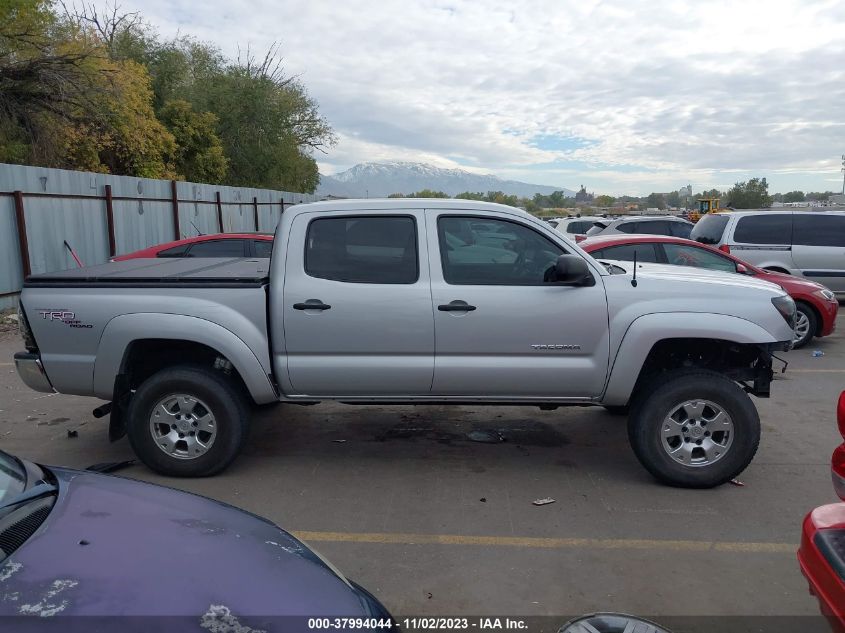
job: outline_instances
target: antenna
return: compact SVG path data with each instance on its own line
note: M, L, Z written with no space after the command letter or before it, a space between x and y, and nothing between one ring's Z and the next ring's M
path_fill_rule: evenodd
M636 278L637 270L637 252L635 248L634 252L633 267L633 275L631 281L632 287L637 287L638 282Z

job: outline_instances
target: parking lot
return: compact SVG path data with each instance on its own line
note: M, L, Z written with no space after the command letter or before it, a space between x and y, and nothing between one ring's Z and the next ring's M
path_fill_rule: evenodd
M136 464L119 474L203 494L263 515L312 544L350 577L366 586L396 615L559 615L613 609L655 617L697 615L815 615L819 612L794 559L803 516L811 507L836 500L829 479L829 455L838 441L834 408L845 377L844 321L840 317L838 333L785 355L790 367L772 386L772 399L756 400L764 429L759 454L741 479L744 486L727 485L711 490L682 490L657 485L637 462L628 446L624 420L597 408L567 408L545 412L535 408L403 406L377 408L324 404L308 407L278 405L256 411L247 449L231 468L214 479L165 479ZM109 444L106 421L92 418L93 399L37 393L25 387L15 374L11 355L22 347L15 332L0 333L0 447L10 452L46 464L80 467L133 458L126 439ZM552 505L534 506L532 500L553 497Z

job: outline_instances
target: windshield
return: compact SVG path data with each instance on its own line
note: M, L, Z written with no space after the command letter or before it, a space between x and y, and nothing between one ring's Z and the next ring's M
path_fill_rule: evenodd
M703 216L693 228L690 235L690 239L706 244L718 244L721 242L724 230L728 222L728 216L719 214L709 214Z
M22 466L16 459L9 455L0 451L0 506L5 501L18 495L26 488L26 473Z

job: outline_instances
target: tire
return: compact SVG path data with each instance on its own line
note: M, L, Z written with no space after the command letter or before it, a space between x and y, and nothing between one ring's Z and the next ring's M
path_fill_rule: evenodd
M793 349L798 349L803 347L809 343L814 337L818 327L818 318L812 307L805 303L801 302L796 302L797 313L796 316L796 337L793 342ZM799 337L799 330L803 330L802 331Z
M751 399L736 383L716 372L700 369L668 371L640 388L641 397L635 400L628 426L630 444L641 464L658 480L669 485L688 488L710 488L727 482L739 475L751 462L758 448L761 433L758 413ZM722 416L714 415L721 410Z
M130 443L137 457L151 469L163 475L181 477L201 477L213 475L222 471L235 459L246 439L250 417L246 397L239 385L220 372L197 366L180 366L159 371L141 384L131 400L128 411L127 430Z
M610 414L616 416L625 416L629 415L630 409L629 405L603 405L603 408Z

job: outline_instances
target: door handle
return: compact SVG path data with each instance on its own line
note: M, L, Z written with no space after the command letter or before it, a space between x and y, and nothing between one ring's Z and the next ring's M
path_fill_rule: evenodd
M465 311L467 312L477 310L476 306L471 305L464 303L459 303L453 302L451 303L438 305L438 310L441 311L448 312Z
M319 300L308 300L307 302L294 304L293 307L296 310L319 310L321 311L331 309L331 305L326 304Z

